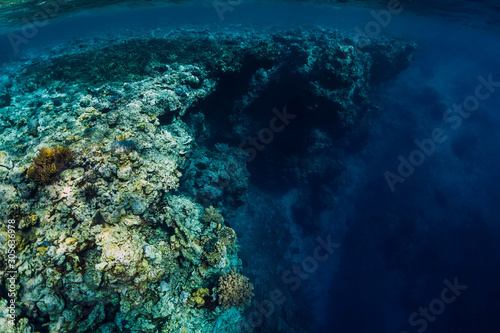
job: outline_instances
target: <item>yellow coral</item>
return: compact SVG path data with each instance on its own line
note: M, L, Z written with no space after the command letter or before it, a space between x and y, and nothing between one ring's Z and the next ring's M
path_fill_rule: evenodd
M192 293L191 302L195 304L198 307L202 307L205 303L204 297L209 295L209 289L207 288L199 288L198 290Z

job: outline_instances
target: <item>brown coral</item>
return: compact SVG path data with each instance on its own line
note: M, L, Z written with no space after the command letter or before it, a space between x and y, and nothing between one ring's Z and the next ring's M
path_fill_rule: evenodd
M218 232L219 239L222 243L223 244L227 246L228 245L232 245L236 240L236 234L234 230L232 228L228 227L224 227Z
M224 218L223 217L220 213L218 209L217 209L212 206L205 208L204 212L202 216L202 221L206 223L214 222L219 224L224 222Z
M41 185L45 185L51 183L57 176L60 172L66 168L68 163L72 160L73 154L69 148L57 146L53 148L42 148L27 171L27 177L32 180Z
M251 299L254 295L252 291L254 286L248 282L248 278L238 273L237 274L234 268L229 274L222 275L219 279L219 283L218 287L219 291L219 301L220 305L227 309L233 307L238 307L242 308L249 303Z

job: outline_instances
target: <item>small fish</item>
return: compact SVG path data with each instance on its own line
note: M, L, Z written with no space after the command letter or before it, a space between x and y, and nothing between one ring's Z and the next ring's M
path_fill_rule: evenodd
M88 127L90 128L86 128L83 132L82 136L85 137L91 137L96 131L96 129L92 127Z
M105 98L109 101L113 101L119 98L120 96L118 94L114 93L108 93L110 94L105 94Z

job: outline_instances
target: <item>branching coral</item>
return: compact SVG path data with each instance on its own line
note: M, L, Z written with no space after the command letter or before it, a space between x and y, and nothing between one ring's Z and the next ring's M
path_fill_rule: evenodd
M219 283L218 287L219 291L219 302L221 306L228 309L232 307L238 307L242 308L249 303L251 299L254 295L252 291L254 286L248 282L248 278L240 274L236 273L235 268L228 274L222 275L219 279Z
M45 185L51 183L61 171L65 169L73 157L73 153L68 147L57 147L51 148L42 148L27 171L27 177L32 180L41 185Z

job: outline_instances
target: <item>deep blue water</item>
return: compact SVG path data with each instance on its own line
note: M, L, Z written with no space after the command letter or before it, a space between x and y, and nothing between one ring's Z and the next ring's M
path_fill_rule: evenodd
M384 91L381 121L373 126L371 142L356 159L355 174L357 186L344 200L347 209L332 213L332 219L341 214L346 220L346 235L342 243L339 265L332 269L330 277L326 276L320 285L331 285L326 290L330 297L323 303L326 323L322 326L322 332L331 332L333 327L343 332L369 332L424 331L424 321L410 325L408 318L421 307L428 307L430 302L439 298L445 285L443 281L456 279L468 288L433 321L427 320L429 332L485 332L496 329L495 314L499 309L497 280L500 272L497 267L499 230L496 226L498 219L498 176L495 171L498 166L498 96L492 96L454 131L444 124L442 116L452 103L463 101L477 86L479 73L498 73L498 50L491 50L492 42L466 31L461 37L477 38L473 43L457 44L448 30L435 40L423 43L413 66ZM409 154L416 149L413 139L428 139L435 128L444 128L449 139L437 147L404 183L397 183L395 192L390 192L381 175L388 169L394 171L399 163L397 157L401 155L408 159Z
M341 245L328 260L318 266L301 284L296 293L306 321L316 318L318 322L310 332L489 332L498 330L496 315L500 309L498 280L500 275L497 265L500 253L498 169L499 165L499 116L500 96L497 89L467 118L447 122L442 119L449 108L474 94L480 76L500 81L500 47L497 34L453 24L437 18L408 17L396 17L386 29L416 41L419 47L414 64L394 80L380 87L380 116L369 125L369 138L358 152L346 153L346 170L341 178L342 184L336 193L337 205L334 209L314 212L315 221L294 220L307 238L309 252L301 253L300 259L311 257L315 248L314 238L331 236ZM397 182L392 193L384 177L384 171L397 172L400 154L406 159L417 147L413 141L429 139L436 128L441 128L447 137L403 183ZM468 286L449 304L440 301L446 280L454 284ZM366 15L362 9L360 15L344 19L362 22ZM276 284L285 290L294 284L285 284L282 280ZM279 262L282 272L293 266ZM309 189L313 193L320 191L320 184ZM424 313L430 305L433 309L428 318ZM309 198L311 207L315 199Z
M269 298L269 291L277 287L287 295L286 304L278 311L273 311L257 331L268 332L382 332L386 333L441 332L498 332L498 314L500 310L500 189L500 51L499 34L494 30L475 28L436 16L428 17L404 11L393 16L389 24L381 29L381 34L395 34L418 43L416 58L410 67L396 77L377 87L378 111L367 125L365 135L343 152L342 161L346 168L331 189L325 189L326 184L312 182L299 188L273 181L258 173L266 165L265 153L248 169L252 172L248 202L230 223L239 235L244 266L256 288L255 302L259 303ZM280 5L249 6L242 4L226 14L222 23L211 6L154 10L119 11L103 10L99 13L58 20L54 25L44 27L21 51L35 52L38 46L68 38L88 36L103 31L171 26L187 23L250 24L316 24L344 29L364 28L373 19L368 8L341 8ZM283 278L284 273L314 255L318 237L338 243L330 256L313 267L296 289L291 287L295 284ZM394 182L392 190L384 174L388 171L396 176L401 157L409 161L411 153L419 162L402 182ZM477 88L487 80L492 84L480 90L483 97L473 112L464 111L464 116L447 112L453 105L473 101ZM413 153L418 149L415 140L428 142L437 128L445 141L427 146L431 154ZM317 205L318 193L332 193L336 204L328 207ZM1 48L5 57L13 53L8 41L2 37ZM281 230L295 230L274 243L272 234ZM266 154L282 153L271 144L266 150ZM454 294L450 289L450 284L460 285ZM276 100L268 100L269 109L276 106ZM255 304L248 309L249 314L256 309Z

